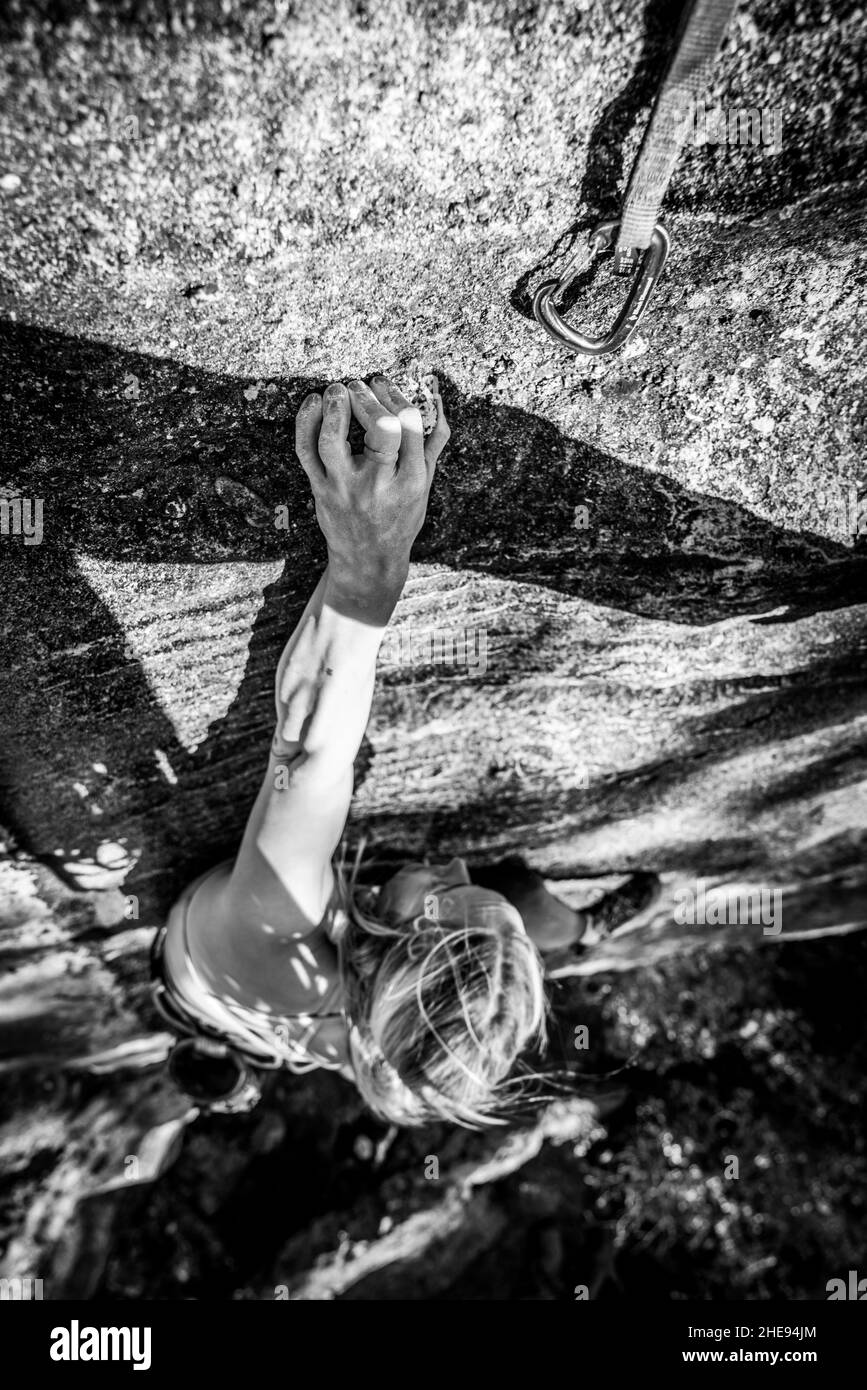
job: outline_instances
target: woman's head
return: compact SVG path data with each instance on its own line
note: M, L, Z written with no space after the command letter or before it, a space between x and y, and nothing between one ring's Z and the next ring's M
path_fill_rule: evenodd
M381 890L375 921L354 913L344 941L343 957L350 1031L349 1042L357 1083L365 1100L381 1117L406 1126L440 1119L474 1126L495 1120L508 1091L503 1088L521 1051L544 1042L545 1001L542 964L517 912L500 894L472 885L462 860L443 867L408 866Z

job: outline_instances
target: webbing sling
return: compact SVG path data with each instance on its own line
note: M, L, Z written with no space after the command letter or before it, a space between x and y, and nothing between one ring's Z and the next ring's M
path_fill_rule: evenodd
M636 275L624 308L608 333L600 337L584 334L567 324L552 304L554 295L561 294L584 267L572 261L560 278L540 285L534 297L533 308L536 319L557 342L580 354L601 355L615 351L626 343L638 327L668 255L669 235L658 219L661 205L692 120L697 99L706 92L714 59L738 0L688 0L676 37L673 56L660 89L628 185L620 218L598 223L589 239L597 253L611 246L616 233L613 273Z

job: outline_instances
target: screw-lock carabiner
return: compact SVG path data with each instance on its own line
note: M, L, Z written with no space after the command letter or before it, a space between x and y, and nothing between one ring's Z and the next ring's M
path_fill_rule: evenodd
M562 293L580 271L574 267L569 268L559 280L545 281L536 291L533 301L533 311L537 320L553 340L577 353L599 356L613 352L625 344L636 330L647 307L653 288L665 265L671 240L664 226L656 223L650 244L641 259L625 305L607 334L597 337L582 333L565 322L552 303L554 295ZM597 255L610 246L620 225L620 219L601 221L594 229L590 238Z

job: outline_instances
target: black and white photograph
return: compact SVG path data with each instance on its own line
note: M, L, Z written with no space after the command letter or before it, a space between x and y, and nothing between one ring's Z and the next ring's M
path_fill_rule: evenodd
M227 1335L251 1318L279 1348L304 1325L282 1302L561 1302L578 1348L603 1335L608 1370L720 1362L832 1365L827 1319L852 1332L867 1294L867 402L865 388L867 11L847 0L6 0L0 21L0 1325L19 1336L27 1365L55 1377L104 1361L164 1374L169 1330L216 1304Z

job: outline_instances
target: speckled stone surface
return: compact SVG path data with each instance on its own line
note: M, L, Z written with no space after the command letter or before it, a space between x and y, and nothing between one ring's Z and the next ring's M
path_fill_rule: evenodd
M140 897L142 929L156 925L183 880L236 844L270 738L273 666L323 559L305 480L291 454L292 413L310 387L383 368L413 392L427 369L439 372L453 431L396 625L411 655L385 657L359 773L353 825L394 853L524 853L544 872L564 880L641 868L679 875L861 883L867 806L864 751L867 557L856 523L864 476L864 10L857 5L778 0L742 4L724 44L707 104L778 113L782 147L687 147L665 201L673 253L638 337L615 359L574 359L555 348L529 316L529 295L598 216L616 213L679 7L665 3L226 4L67 4L4 10L0 139L0 482L3 494L44 499L43 543L0 535L2 814L12 844L53 864L87 864L104 891L42 893L31 914L8 897L42 1004L11 1032L37 1054L60 961L88 975L94 1042L130 1033L129 1006L141 995L144 935L96 962L80 942L58 957L63 935L123 926L121 889ZM602 267L571 312L601 326L624 291ZM461 660L434 660L429 637L465 642ZM100 873L116 851L133 863L127 876Z

